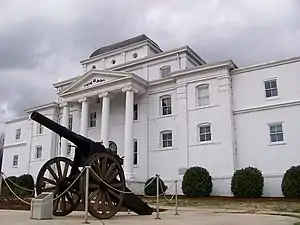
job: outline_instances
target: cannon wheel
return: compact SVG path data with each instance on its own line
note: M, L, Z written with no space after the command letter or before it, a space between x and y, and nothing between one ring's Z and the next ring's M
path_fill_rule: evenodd
M123 169L120 163L113 154L104 152L100 152L102 153L97 153L91 156L87 162L87 165L90 166L93 171L95 171L98 176L113 188L119 191L114 190L101 181L92 171L90 171L89 180L89 205L88 209L90 214L96 218L101 219L108 219L114 216L121 209L125 196L124 192L126 187L125 186L125 178L124 174ZM81 184L82 188L85 194L85 174Z
M47 161L42 167L37 177L36 185L36 189L37 195L41 194L43 192L53 192L55 198L68 188L73 181L69 180L68 177L70 173L71 169L73 165L73 161L65 157L56 157ZM66 193L59 198L53 202L53 214L56 216L64 216L69 214L75 210L79 204L81 199L80 195L77 193L75 183ZM78 169L78 174L80 173Z

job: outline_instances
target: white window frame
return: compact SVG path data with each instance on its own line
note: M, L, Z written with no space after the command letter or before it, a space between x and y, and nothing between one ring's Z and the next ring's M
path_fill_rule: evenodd
M160 134L160 138L161 148L172 148L173 146L173 134L172 130L163 130L165 131L161 131ZM165 135L170 135L171 133L171 138L170 140L167 136L167 139L164 139Z
M166 115L171 115L172 113L172 98L170 94L166 94L168 95L164 95L160 97L160 103L161 115L165 116ZM166 105L163 105L164 100L168 101L166 103ZM165 111L166 109L166 113L164 113ZM165 99L170 99L168 100Z
M70 114L68 120L68 126L69 130L71 130L72 132L73 126L73 116L74 115Z
M273 98L277 98L279 94L278 91L278 85L277 78L269 78L271 79L264 80L264 86L265 98L268 99ZM272 82L274 82L275 80L275 87L271 87ZM271 93L271 96L268 96L267 92ZM269 83L269 87L268 88L266 87L267 83Z
M282 143L284 143L284 135L283 126L283 122L272 122L274 123L270 123L268 124L269 132L269 140L271 144ZM277 138L276 139L275 141L272 141L272 136ZM273 125L274 129L272 130L271 128ZM278 140L281 139L283 140Z
M97 112L90 112L89 114L88 127L91 128L96 127L97 123Z
M202 124L198 124L198 140L200 143L204 143L211 142L212 140L212 128L211 123L200 123ZM204 132L201 132L202 128L204 129ZM201 140L201 137L204 137L204 140ZM207 127L209 127L209 131L207 131Z
M15 138L15 140L20 140L21 138L21 130L19 127L16 131Z
M43 132L43 125L39 123L37 125L37 134L42 134Z
M42 157L42 155L43 149L41 145L37 145L39 146L36 146L35 157L35 159L41 159ZM40 150L40 155L38 155L38 151Z
M160 77L163 78L169 77L171 72L171 66L169 65L167 65L160 68Z
M206 106L210 104L210 99L209 88L209 84L201 84L196 87L197 106L202 107L202 106ZM202 93L203 92L205 93Z
M133 154L133 163L135 166L138 165L138 143L137 139L134 139L133 148L134 149Z
M11 166L16 167L18 166L18 163L19 155L13 155L13 165Z

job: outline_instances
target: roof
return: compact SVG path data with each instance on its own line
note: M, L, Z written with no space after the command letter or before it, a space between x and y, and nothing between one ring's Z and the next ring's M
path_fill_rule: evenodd
M96 50L91 54L89 58L91 58L104 53L120 48L134 44L140 42L147 40L151 42L153 44L158 48L160 49L158 45L152 40L144 34L137 36L129 39L109 45L102 47Z

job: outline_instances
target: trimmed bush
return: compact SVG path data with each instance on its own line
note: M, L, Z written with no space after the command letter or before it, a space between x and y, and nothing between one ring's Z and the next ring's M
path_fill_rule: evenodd
M234 196L237 197L241 197L252 198L261 197L263 193L264 183L264 179L262 174L260 170L256 168L251 167L247 167L242 169L236 170L232 178L231 183L231 190Z
M286 197L289 198L300 198L300 165L296 166L293 166L286 171L283 177L281 185L282 194Z
M212 178L207 170L204 168L196 166L197 167L192 167L186 170L186 171L183 177L182 186L182 190L185 195L191 197L207 197L211 195L213 185L212 180Z
M33 177L29 174L24 174L20 176L19 175L17 182L18 185L22 187L30 190L34 190L34 181ZM34 195L34 191L27 191L22 189L21 191L20 189L20 195L23 196L32 196Z
M152 196L156 196L157 194L157 181L156 177L150 177L146 182L144 188L145 195ZM161 178L159 178L160 186L159 190L159 194L161 194L167 190L167 187Z

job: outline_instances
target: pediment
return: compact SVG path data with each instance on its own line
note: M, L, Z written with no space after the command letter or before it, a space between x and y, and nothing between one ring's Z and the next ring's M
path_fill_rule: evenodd
M103 84L116 80L130 76L130 74L129 73L108 71L92 70L94 71L89 71L83 76L76 80L72 83L70 85L63 93L71 92L73 91L85 89L92 87L96 85Z

